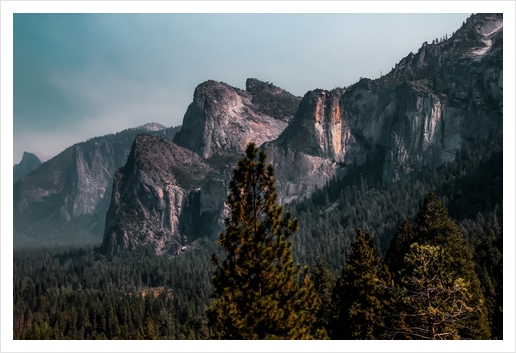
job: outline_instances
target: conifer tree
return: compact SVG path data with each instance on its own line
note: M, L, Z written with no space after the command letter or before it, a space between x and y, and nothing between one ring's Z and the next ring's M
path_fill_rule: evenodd
M473 258L473 252L464 239L457 226L448 215L448 211L438 198L434 192L430 192L426 197L423 204L416 217L415 229L419 243L443 247L450 254L451 258L448 267L448 271L456 278L462 278L468 285L468 290L470 294L468 305L475 309L464 328L459 332L462 338L488 339L490 336L484 299L477 273L475 271L475 264Z
M292 243L288 238L296 232L299 227L297 219L292 219L289 211L283 217L283 208L277 204L277 195L274 178L274 171L271 164L266 165L266 156L263 151L259 151L252 142L246 148L246 158L239 160L237 168L233 170L233 175L227 200L231 213L225 220L226 231L219 234L218 242L226 252L226 258L222 260L215 255L212 256L212 264L216 267L213 282L215 290L213 303L207 312L214 337L221 339L313 339L313 328L319 304L319 300L306 268L302 271L299 264L295 266L292 255Z
M312 277L315 288L321 302L320 308L317 314L316 328L328 331L330 328L330 324L333 320L334 310L332 299L332 293L336 283L337 278L329 269L327 263L319 257L313 272ZM329 335L332 333L328 332L326 333Z
M454 276L453 272L449 268L453 260L449 252L440 246L424 245L413 243L410 247L410 251L404 258L406 266L401 272L402 293L405 322L406 326L397 332L413 339L430 339L434 340L455 339L462 339L462 333L469 325L469 321L476 308L472 306L470 287L470 282L462 278Z
M393 249L389 249L386 261L392 269L397 269L396 280L398 293L396 313L400 319L392 331L397 338L430 339L488 339L490 335L483 294L475 268L472 251L455 224L449 217L446 207L441 203L435 193L430 192L426 197L416 217L415 225L413 229L408 222L401 226L391 245ZM403 256L403 263L393 260L394 256ZM426 323L422 324L422 317Z
M399 283L399 273L404 265L404 257L410 250L410 246L415 240L415 232L411 223L406 219L399 228L396 234L392 240L388 249L385 255L384 262L388 267L396 283Z
M351 248L346 257L346 263L338 280L333 295L333 301L337 316L332 326L332 339L376 339L383 338L383 316L390 304L389 293L387 289L391 284L390 276L386 267L382 262L379 256L373 238L358 229L356 239L351 243Z

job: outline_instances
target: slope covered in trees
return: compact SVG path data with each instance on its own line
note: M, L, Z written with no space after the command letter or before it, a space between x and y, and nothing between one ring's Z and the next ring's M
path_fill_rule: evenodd
M399 256L387 256L386 263L390 268L395 285L414 295L424 286L431 288L436 282L415 282L423 271L441 271L456 266L457 255L451 256L441 241L419 241L414 245L421 228L417 216L423 199L432 189L448 210L449 219L457 225L453 234L465 242L458 248L469 249L471 255L459 255L469 263L466 275L457 273L439 285L451 293L475 293L477 302L484 301L483 317L476 332L485 332L476 336L458 331L448 336L455 338L489 337L495 339L503 339L503 280L502 154L501 139L494 139L490 145L478 146L458 156L455 161L435 170L417 172L410 178L400 181L389 188L382 187L373 160L361 167L349 166L347 176L322 187L309 199L287 206L300 221L300 231L292 236L294 261L315 268L310 275L321 303L313 328L330 330L340 311L332 294L337 274L347 273L346 253L352 252L358 228L370 236L369 247L374 246L380 255L395 251ZM211 304L212 285L210 281L213 269L209 259L212 253L224 254L211 240L201 239L186 253L177 257L157 257L146 251L109 258L101 256L92 248L18 250L14 251L14 339L46 338L135 339L139 338L200 339L209 337L209 325L205 309ZM380 327L372 330L374 338L382 338L393 332ZM404 320L388 321L389 327L403 327ZM475 307L458 295L454 300L468 307ZM405 336L395 338L418 338L419 333L405 332ZM394 246L391 240L397 233L403 241ZM411 310L422 308L414 296ZM347 282L348 275L340 279L340 289ZM441 332L451 332L448 323ZM423 258L429 259L426 263L416 263ZM353 301L348 298L348 313Z

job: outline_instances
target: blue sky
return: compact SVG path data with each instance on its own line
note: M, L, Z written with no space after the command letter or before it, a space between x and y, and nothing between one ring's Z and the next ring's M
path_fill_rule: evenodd
M253 77L270 82L300 96L315 88L330 89L355 83L361 77L375 78L390 71L397 62L411 51L416 52L423 42L447 35L458 29L470 13L457 14L14 14L13 44L14 74L13 162L18 163L24 151L37 151L53 156L75 142L155 121L170 127L180 124L197 85L211 78L244 89L246 78Z

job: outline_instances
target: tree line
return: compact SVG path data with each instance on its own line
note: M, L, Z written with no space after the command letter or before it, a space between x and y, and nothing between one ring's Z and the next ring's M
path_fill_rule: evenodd
M239 176L234 176L228 200L233 210L217 247L210 239L201 239L186 253L177 257L157 257L148 249L111 258L103 256L94 248L25 249L14 252L14 339L153 339L262 338L401 339L502 338L503 300L502 296L503 248L501 145L494 140L491 145L474 147L443 167L430 171L426 170L389 188L382 186L375 160L363 166L349 166L346 178L331 181L310 198L284 207L293 213L288 217L275 202L274 172L257 149L238 163ZM254 180L256 199L244 197L245 183L237 179L262 175ZM241 220L260 231L244 236L238 235L246 229ZM269 210L253 219L255 210ZM423 298L423 293L433 293L433 297ZM255 168L253 173L244 169Z
M283 215L283 207L276 204L277 196L272 165L266 165L266 155L250 143L246 150L247 157L239 161L234 171L227 200L231 213L226 219L226 231L220 234L218 242L226 252L223 262L215 255L211 258L215 267L213 304L207 310L213 337L227 339L385 339L488 339L492 337L490 321L483 290L475 268L473 251L435 193L429 192L416 216L415 225L405 219L392 240L384 258L380 257L374 239L359 229L347 252L345 264L338 279L333 276L323 261L318 260L312 281L307 266L303 270L293 262L291 236L300 228L297 219L292 219L290 211Z

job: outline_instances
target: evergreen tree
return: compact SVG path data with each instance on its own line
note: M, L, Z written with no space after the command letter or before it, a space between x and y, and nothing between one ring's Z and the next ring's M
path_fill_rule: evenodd
M398 229L397 233L391 241L390 245L385 255L384 261L388 267L396 283L399 283L399 273L404 265L404 257L410 250L410 246L415 240L415 234L414 229L411 223L406 219Z
M316 265L312 275L313 282L317 293L321 301L321 305L317 315L317 321L315 326L319 329L328 331L334 315L334 309L332 299L332 293L336 283L336 276L329 270L326 262L320 258L316 261ZM332 333L328 332L326 333L330 334Z
M219 234L218 242L226 252L226 258L222 261L214 254L211 259L216 270L212 280L215 288L213 305L208 308L208 316L215 337L221 339L308 339L313 338L312 327L316 319L319 304L319 300L308 274L308 269L301 270L300 265L295 265L292 256L292 242L287 239L299 229L297 219L292 220L289 211L283 217L283 208L277 204L277 195L274 178L274 171L271 164L266 165L266 156L263 151L259 151L252 142L246 148L246 158L239 160L237 168L233 170L233 175L227 200L231 213L225 221L226 231Z
M332 339L377 339L383 337L384 325L384 315L391 304L387 289L391 284L389 272L379 257L373 238L365 234L359 228L356 239L351 244L351 248L346 257L346 263L338 280L333 295L333 300L337 316L332 326Z
M475 268L472 251L467 244L455 223L449 218L446 207L441 203L435 193L430 192L426 197L416 217L416 222L412 232L408 225L400 227L405 235L405 243L393 241L397 249L405 249L410 248L410 252L398 251L404 258L397 282L400 286L400 296L397 301L400 306L395 310L407 326L400 325L397 331L405 333L403 337L435 339L453 338L468 339L489 339L490 335L484 298ZM435 322L425 327L425 334L421 328L420 317L425 315L427 322ZM420 295L425 291L427 311L423 312ZM455 321L446 320L446 315L454 315ZM440 301L447 296L445 305ZM419 327L413 331L406 327ZM453 302L457 304L460 310L453 306ZM403 239L402 235L397 239Z
M418 241L424 244L439 246L445 249L450 254L451 258L448 269L450 273L456 278L462 278L468 285L468 289L470 293L469 306L475 309L470 318L465 328L460 331L461 337L465 338L488 339L490 335L483 295L473 259L473 252L464 239L457 226L449 217L447 209L440 201L434 192L430 192L426 197L422 206L416 217L415 228L417 235Z
M413 243L410 247L410 252L404 257L405 267L401 272L402 291L401 291L403 314L406 326L399 329L397 333L412 339L430 339L434 340L453 339L462 339L462 334L469 326L469 322L476 309L472 304L470 288L470 283L463 278L457 277L450 269L453 259L448 251L440 246L424 245Z

